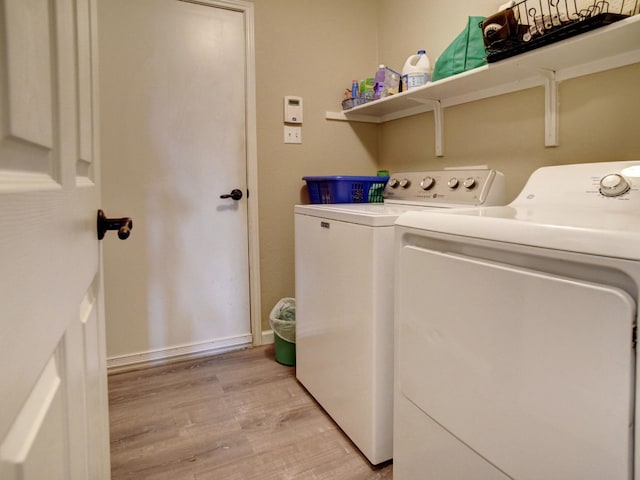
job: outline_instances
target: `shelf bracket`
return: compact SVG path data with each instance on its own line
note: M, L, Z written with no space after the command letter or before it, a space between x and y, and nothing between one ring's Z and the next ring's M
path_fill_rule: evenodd
M559 130L558 121L559 115L558 111L559 107L558 96L558 82L556 78L556 72L552 70L546 70L540 69L539 72L544 76L545 80L545 147L557 147L559 144Z
M434 101L433 104L434 108L435 134L435 155L438 157L444 157L443 138L444 133L443 116L443 111L442 106L440 101Z
M416 103L421 103L430 105L433 107L435 130L435 155L438 157L444 157L443 138L444 131L443 118L443 108L440 100L428 99L422 98L420 99L415 99Z

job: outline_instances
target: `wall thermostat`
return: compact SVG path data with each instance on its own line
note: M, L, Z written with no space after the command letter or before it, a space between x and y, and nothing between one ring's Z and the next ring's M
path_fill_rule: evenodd
M303 101L302 97L292 96L284 96L284 122L289 123L303 123Z

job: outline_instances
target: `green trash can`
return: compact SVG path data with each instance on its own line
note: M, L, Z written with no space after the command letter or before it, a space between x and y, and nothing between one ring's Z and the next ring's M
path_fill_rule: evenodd
M277 362L284 365L289 366L295 366L296 356L296 346L294 342L290 342L282 338L275 332L274 333L275 357Z
M294 366L296 358L295 341L295 299L291 298L283 298L276 304L272 310L269 319L274 335L275 357L278 363L289 366Z

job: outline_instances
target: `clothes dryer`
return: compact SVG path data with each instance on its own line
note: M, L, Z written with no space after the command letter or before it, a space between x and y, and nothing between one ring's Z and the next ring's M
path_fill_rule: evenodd
M584 164L540 168L532 175L520 195L510 205L450 210L435 216L427 211L408 212L398 217L396 235L396 367L394 437L394 479L477 480L570 480L635 479L638 462L636 354L637 305L640 289L640 161Z

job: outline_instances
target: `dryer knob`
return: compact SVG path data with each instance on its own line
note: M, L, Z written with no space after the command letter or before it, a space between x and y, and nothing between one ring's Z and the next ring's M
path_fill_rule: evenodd
M399 184L398 180L394 177L392 177L388 182L388 186L395 189L396 188L397 188Z
M400 187L405 189L409 187L411 183L407 178L403 178L399 183Z
M630 183L622 175L616 174L610 174L603 177L600 181L600 193L607 197L614 197L619 196L627 192L630 188Z
M476 185L476 181L473 177L469 177L464 180L463 185L465 188L470 190L474 188Z
M426 176L428 177L423 178L420 184L420 187L424 190L429 190L435 185L435 181L432 177Z
M448 184L449 188L454 189L456 189L459 185L459 181L457 178L453 177L448 182Z

